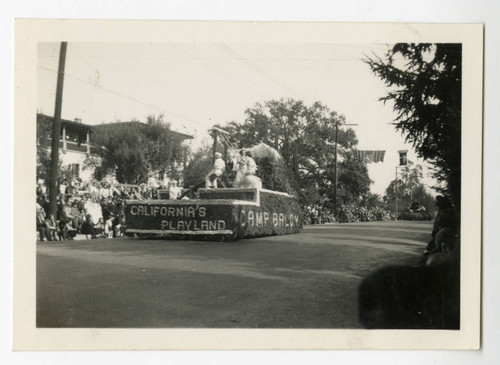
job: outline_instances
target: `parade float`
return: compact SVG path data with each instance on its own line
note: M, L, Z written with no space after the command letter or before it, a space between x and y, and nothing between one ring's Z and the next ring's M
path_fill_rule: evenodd
M188 194L184 194L184 198L176 200L165 199L149 200L132 200L127 202L125 209L126 235L143 238L153 238L222 241L246 238L299 233L302 228L301 210L297 198L288 192L266 189L266 181L262 181L255 173L255 167L249 167L248 160L255 161L244 154L249 151L258 157L264 156L269 160L277 162L281 158L275 150L268 146L260 144L237 155L234 148L227 143L225 157L234 162L232 169L237 172L233 182L224 184L217 161L222 154L214 152L214 168L207 178L203 188L197 187L195 197L187 199ZM215 152L218 137L224 140L223 130L213 130ZM210 181L210 176L215 177L214 181Z

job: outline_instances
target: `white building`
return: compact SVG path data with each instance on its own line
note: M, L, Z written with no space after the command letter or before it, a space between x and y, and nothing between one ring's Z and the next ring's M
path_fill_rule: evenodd
M82 123L80 119L76 119L73 121L61 119L61 133L59 141L60 152L59 156L62 166L70 169L73 176L79 178L84 182L91 181L94 169L85 165L85 161L93 148L91 140L92 133L99 133L99 128L104 128L110 125L104 124L92 126ZM45 149L50 153L53 117L38 113L37 116L37 149ZM159 171L155 178L157 182L166 186L169 180L167 175ZM184 140L192 139L193 137L179 132L171 131L177 134ZM120 126L124 128L141 122L121 122Z
M90 180L93 172L91 168L84 168L84 162L90 152L90 142L91 126L84 124L78 119L72 121L61 119L61 133L59 143L60 152L59 157L63 167L69 167L74 177L78 177L84 181ZM37 114L37 148L46 148L49 153L51 144L53 117L48 116L41 114Z

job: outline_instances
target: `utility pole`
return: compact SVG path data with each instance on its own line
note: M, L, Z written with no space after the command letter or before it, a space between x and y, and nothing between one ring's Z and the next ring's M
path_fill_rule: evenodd
M59 60L56 95L54 116L52 133L51 156L50 178L49 195L50 214L57 216L57 204L58 188L57 183L58 179L59 149L59 141L61 125L61 118L62 100L64 77L65 62L66 56L67 42L61 42Z
M398 151L399 157L399 165L396 165L395 174L396 179L395 182L395 197L396 207L395 205L396 211L396 215L395 219L397 222L398 218L398 176L397 171L398 173L398 167L402 167L407 166L407 150L400 150Z
M395 171L395 208L396 214L395 219L397 222L398 218L398 176L397 172L398 170L398 166L396 166Z

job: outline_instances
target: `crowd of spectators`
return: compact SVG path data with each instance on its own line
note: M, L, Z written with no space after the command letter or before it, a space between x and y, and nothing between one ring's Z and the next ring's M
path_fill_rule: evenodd
M124 209L126 200L135 200L158 199L162 190L167 191L171 199L177 199L180 194L180 190L174 182L169 188L169 192L163 185L129 185L110 182L101 182L94 180L84 184L76 178L68 182L63 180L59 186L59 193L57 201L57 212L56 216L50 214L49 201L47 189L42 182L38 183L36 191L37 201L36 207L37 239L41 241L66 240L73 240L78 235L83 235L87 238L109 238L122 236L125 229L125 220Z
M317 202L318 203L304 207L304 218L305 224L324 224L331 223L335 222L335 219L333 211Z
M76 178L68 182L63 180L59 185L59 193L57 201L57 212L56 216L50 214L47 190L43 183L39 181L36 191L37 198L36 213L37 230L38 240L73 240L78 234L83 235L87 238L107 238L123 236L125 229L124 207L127 200L169 199L174 200L181 198L183 189L178 186L176 181L172 181L168 187L158 184L127 185L106 181L101 182L94 180L84 184ZM379 207L372 208L360 207L352 205L341 205L338 209L336 218L331 208L317 202L303 208L304 224L317 224L380 221L395 219L390 213ZM413 214L425 215L425 219L433 219L420 207L412 206L409 211Z

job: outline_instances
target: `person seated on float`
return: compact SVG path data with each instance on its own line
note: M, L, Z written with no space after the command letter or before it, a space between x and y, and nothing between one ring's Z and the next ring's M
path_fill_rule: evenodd
M245 155L246 159L246 171L247 171L246 175L255 175L257 170L257 166L255 160L254 160L250 151L246 151Z
M178 185L177 181L173 180L174 181L169 182L169 190L168 188L169 198L171 200L178 200L181 194L182 190Z
M241 156L237 163L238 167L236 177L233 183L233 187L248 188L262 188L262 184L261 179L256 176L255 175L257 168L255 161L252 157L250 151L241 150Z
M206 188L217 188L217 183L218 179L222 176L225 170L226 166L225 162L222 158L222 154L216 151L215 155L215 159L212 170L208 174L205 179L205 184Z

